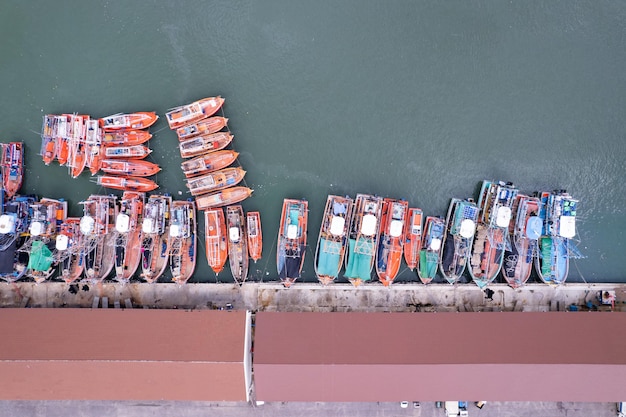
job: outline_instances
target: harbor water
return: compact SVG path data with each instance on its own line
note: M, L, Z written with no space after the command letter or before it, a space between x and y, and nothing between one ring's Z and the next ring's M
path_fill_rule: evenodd
M120 112L155 111L162 116L152 130L150 160L161 165L158 192L188 199L176 137L163 118L169 108L216 94L227 98L222 113L228 118L240 164L247 171L245 182L255 193L243 203L244 209L261 211L264 240L263 259L250 267L249 280L276 280L276 238L283 198L303 198L309 200L309 239L302 281L315 282L313 257L326 196L364 193L407 199L412 207L421 207L426 215L444 215L451 197L476 197L482 179L512 181L524 192L564 189L581 201L578 212L578 248L587 258L572 261L568 282L626 282L623 266L626 194L626 49L626 2L606 0L502 2L485 0L419 1L225 1L62 2L6 0L0 3L0 140L25 142L27 171L22 192L69 200L71 216L82 214L78 202L95 193L111 193L95 184L87 172L72 180L65 167L44 165L39 155L42 115L74 112L99 117ZM228 266L217 278L206 264L201 220L197 270L191 282L231 282ZM396 281L417 281L417 276L403 267Z

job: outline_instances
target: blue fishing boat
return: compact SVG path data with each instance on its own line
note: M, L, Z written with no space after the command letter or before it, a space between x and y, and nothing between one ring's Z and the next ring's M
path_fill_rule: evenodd
M440 254L439 262L440 270L446 281L452 284L457 282L465 270L467 261L470 254L478 216L478 207L471 199L463 200L454 198L451 200L446 219L446 226Z
M348 246L348 232L350 224L350 219L353 201L352 198L333 195L328 195L319 234L315 255L315 270L318 280L325 285L332 283L337 277L343 265L346 250Z
M277 242L277 268L280 279L285 287L289 287L300 277L305 256L307 233L308 211L308 201L304 200L284 199L283 204Z

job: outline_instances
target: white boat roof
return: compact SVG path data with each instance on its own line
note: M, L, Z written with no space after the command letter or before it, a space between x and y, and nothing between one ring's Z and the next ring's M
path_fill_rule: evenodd
M92 233L94 226L95 222L94 218L88 215L81 217L80 224L80 229L82 233L86 235Z
M392 237L399 237L402 235L403 229L403 224L401 221L397 220L392 220L390 224L390 230L389 232Z
M56 237L56 241L55 245L56 249L60 251L67 250L67 249L69 245L69 238L67 235L61 234Z
M32 237L33 236L39 236L45 231L45 227L44 223L37 221L32 221L29 227L29 231Z
M156 224L152 218L144 218L143 222L142 223L142 229L143 233L156 233L157 230L155 226Z
M121 213L117 215L115 227L118 232L121 233L126 233L129 231L130 227L130 218L127 214L123 213Z
M169 232L170 236L173 237L179 237L183 234L182 233L180 225L176 224L172 224L170 227Z
M476 227L476 226L475 222L470 219L464 219L461 223L459 233L461 237L466 238L470 238L474 235Z
M506 206L500 206L497 211L496 216L496 225L499 227L504 228L508 227L510 222L512 213L510 208Z
M539 238L541 234L542 230L542 221L540 217L536 216L532 216L528 218L525 231L527 238L535 240Z
M442 243L441 239L437 238L433 238L430 243L429 248L434 251L438 251L441 247L441 243Z
M375 216L371 214L367 214L363 216L361 227L361 233L366 236L374 236L376 233L376 228L377 220L376 216Z
M296 225L288 225L287 230L287 238L292 239L296 239L298 236L298 226Z
M559 236L570 239L574 237L576 233L575 230L575 216L568 216L564 215L560 216L559 227Z
M234 242L238 242L240 238L239 228L237 227L230 227L229 230L229 240Z
M7 215L8 214L3 214L1 215L0 216L0 233L4 234L13 233L15 230L15 223L16 219L15 216Z
M339 236L343 235L344 231L345 222L345 218L340 216L333 216L331 220L330 229L330 233L334 236Z

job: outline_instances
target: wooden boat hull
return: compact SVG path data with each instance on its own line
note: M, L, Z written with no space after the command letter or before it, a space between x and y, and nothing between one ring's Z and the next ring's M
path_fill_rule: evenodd
M92 195L87 200L82 202L84 214L80 221L80 230L83 236L82 254L84 262L84 274L85 278L93 282L99 282L106 278L112 270L114 265L114 253L115 233L108 233L113 227L113 222L117 215L117 206L116 201L117 197L110 195Z
M327 285L333 282L339 274L342 268L348 243L348 237L353 200L349 197L345 197L333 195L328 195L325 207L317 243L315 254L315 261L314 265L316 274L320 283Z
M262 231L260 215L259 211L253 211L246 214L247 218L247 229L248 248L250 257L256 262L261 259L262 255Z
M417 208L410 208L409 207L405 233L406 238L403 251L406 264L411 271L415 270L418 266L422 241L422 233L423 213L421 209Z
M171 130L173 130L211 116L217 112L224 103L224 99L219 96L202 99L189 104L177 107L166 113L166 119Z
M124 131L106 132L102 135L102 144L105 146L131 146L140 145L146 142L152 138L152 134L148 131L144 130L122 130Z
M379 243L376 255L376 271L380 282L385 286L389 286L396 277L399 271L403 255L403 246L405 239L405 225L408 214L408 201L389 199L384 199L383 207L381 217L380 234Z
M420 253L420 259L418 263L417 274L423 284L429 284L435 278L439 263L440 253L445 227L445 223L443 219L436 217L428 216L425 221L423 237L422 238Z
M118 282L127 283L135 273L141 260L141 217L143 210L145 195L142 193L130 192L126 191L123 195L120 201L120 205L115 227L115 277Z
M56 237L55 245L56 249L54 253L55 258L58 264L58 275L65 283L70 284L79 279L83 272L84 266L84 262L82 258L82 235L80 232L80 218L67 218L60 227L59 233Z
M217 191L236 185L243 180L246 171L239 167L228 168L203 175L197 177L193 177L186 180L186 184L189 189L191 194L195 196Z
M227 125L228 119L220 116L213 116L201 121L178 128L176 132L180 141L186 140L196 136L211 134L219 131Z
M148 156L153 150L143 145L134 145L132 146L104 146L104 153L103 157L107 159L119 158L130 159L142 159Z
M243 284L247 278L249 264L246 225L246 220L243 209L241 205L231 205L226 208L226 215L228 243L228 256L231 273L236 283Z
M278 236L277 247L277 268L279 277L286 288L290 287L300 276L306 253L307 228L308 218L308 203L306 200L284 199Z
M228 244L226 224L223 210L220 207L215 209L209 209L204 211L205 219L205 237L206 255L208 263L217 276L223 269L228 256Z
M478 208L473 201L453 198L451 201L446 218L446 226L441 248L439 261L440 271L448 283L453 284L459 280L466 268L467 260L471 253L471 249L478 215Z
M169 218L172 199L170 195L151 195L144 207L142 226L143 237L141 245L141 252L142 278L151 283L156 281L163 273L169 262Z
M195 198L199 210L205 210L211 208L221 207L240 202L246 199L252 194L253 190L247 187L242 187L238 186L238 187L227 188L223 190L213 193L203 195Z
M148 177L154 175L162 169L157 164L143 160L126 160L106 159L101 161L100 168L104 173L114 175L140 177Z
M41 134L42 142L40 153L45 164L48 165L55 159L56 155L55 150L56 144L55 144L58 126L57 116L48 114L43 117L42 132Z
M218 132L216 133L199 136L180 142L179 147L180 153L182 158L190 158L221 150L227 147L232 141L233 135L228 132Z
M192 275L195 269L197 249L196 211L195 204L191 201L173 201L170 212L170 226L169 230L170 238L170 269L173 281L179 284L184 284Z
M17 194L23 183L24 163L24 148L22 142L11 142L7 144L2 144L2 178L4 191L7 197L10 198Z
M181 164L181 168L185 176L188 178L220 170L229 166L236 160L239 154L238 152L231 150L222 150L212 153L202 155L184 162Z
M358 286L363 282L371 280L371 272L374 266L379 237L379 232L383 199L376 196L364 194L357 194L353 207L351 218L349 233L349 246L345 261L345 271L344 275L353 285Z
M101 128L106 131L128 130L137 129L145 129L153 125L158 119L158 115L154 112L135 112L137 113L123 114L118 114L109 116L99 119L99 123Z
M125 191L148 192L158 188L157 184L149 179L137 177L121 177L109 175L97 176L97 184L107 188L117 189Z

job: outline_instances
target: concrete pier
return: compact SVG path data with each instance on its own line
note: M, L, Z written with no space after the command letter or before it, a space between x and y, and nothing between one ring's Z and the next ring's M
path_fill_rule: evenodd
M626 284L565 284L557 288L541 284L530 284L516 290L504 284L495 284L488 287L493 293L487 294L472 284L453 285L441 284L430 285L397 283L387 288L375 283L362 285L356 288L349 284L336 284L328 286L309 283L297 283L290 288L284 288L280 283L266 283L250 282L240 286L233 284L152 284L138 283L128 284L102 283L95 285L80 283L71 285L55 282L39 283L0 283L0 307L41 307L130 308L239 309L254 311L303 311L344 312L353 311L386 312L541 311L564 311L568 310L589 311L626 311ZM602 304L598 297L601 291L615 291L615 305Z

